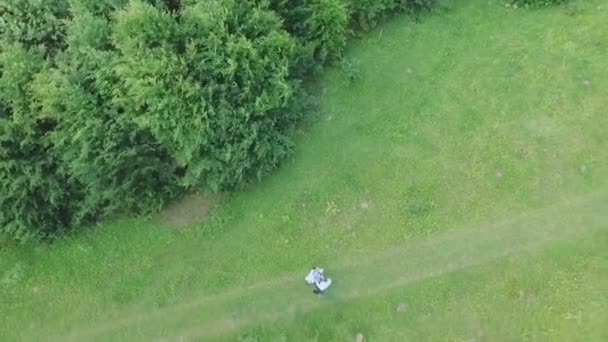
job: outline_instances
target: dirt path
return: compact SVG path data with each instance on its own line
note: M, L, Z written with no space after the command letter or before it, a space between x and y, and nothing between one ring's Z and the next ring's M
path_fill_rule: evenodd
M571 239L581 235L608 228L608 193L597 193L566 200L554 206L532 211L508 220L469 229L459 229L439 234L423 239L415 239L402 246L397 247L365 257L344 261L328 270L336 281L327 297L317 300L302 283L303 274L290 274L246 287L233 289L216 295L195 297L181 304L150 312L142 312L74 331L70 334L57 339L75 341L109 338L145 326L145 333L138 334L136 339L149 340L165 336L162 340L184 340L221 335L239 329L315 310L336 301L346 301L381 294L390 290L460 270L489 263L503 257L537 249L554 242Z
M186 341L198 338L213 337L233 331L292 316L294 311L300 314L313 311L336 301L348 301L382 294L396 288L404 287L414 283L427 280L445 275L450 273L485 264L507 256L534 250L542 245L531 246L531 245L500 252L492 256L488 256L482 260L471 258L468 260L462 260L456 263L451 263L442 267L417 274L406 274L390 283L374 287L368 288L355 289L343 294L338 294L334 296L334 300L330 302L326 301L311 301L309 298L297 304L293 304L281 311L269 312L262 312L254 317L238 319L230 318L211 322L179 333L169 338L163 338L159 341Z

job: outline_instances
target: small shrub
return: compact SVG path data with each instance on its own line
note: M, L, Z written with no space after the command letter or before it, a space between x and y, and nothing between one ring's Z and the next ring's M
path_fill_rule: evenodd
M358 81L361 77L360 63L355 60L343 59L340 63L340 69L343 76L350 82Z
M351 25L357 30L367 31L376 26L379 20L383 18L386 13L396 7L396 0L348 0L348 3L351 10Z
M325 64L340 59L346 43L346 32L349 20L349 12L341 0L270 0L270 7L282 18L284 27L297 41L292 69L292 74L300 79L319 69Z
M312 44L314 47L316 60L320 63L336 60L341 57L346 43L346 30L348 22L348 14L345 7L337 0L314 0L310 2L308 10L308 19L306 22L305 34L304 38L305 44Z
M431 8L439 0L345 0L351 12L351 27L356 31L368 31L377 25L383 19L388 15L396 11L401 12L408 12L412 13L418 11Z

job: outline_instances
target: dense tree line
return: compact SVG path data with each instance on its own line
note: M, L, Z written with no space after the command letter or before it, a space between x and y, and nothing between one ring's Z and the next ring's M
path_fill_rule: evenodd
M0 6L0 231L20 241L51 237L121 211L148 214L188 189L229 190L266 174L281 162L292 148L290 130L306 111L301 81L323 65L340 58L349 33L369 29L386 14L398 10L409 11L431 6L432 0L15 0L6 0Z

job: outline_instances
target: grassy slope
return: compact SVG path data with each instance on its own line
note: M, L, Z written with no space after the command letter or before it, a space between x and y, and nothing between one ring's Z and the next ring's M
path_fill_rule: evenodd
M320 121L301 136L294 160L261 184L227 200L210 221L179 232L138 220L119 221L50 246L0 250L0 331L4 340L57 338L142 339L161 336L203 337L215 330L251 340L342 340L361 332L373 340L461 340L482 335L491 340L605 340L608 330L600 325L608 316L600 297L606 287L608 234L605 214L608 173L607 56L608 4L600 0L584 1L569 9L555 8L539 11L512 10L490 0L459 1L451 11L416 24L405 18L392 21L354 45L348 57L361 61L362 80L350 86L337 71L329 71L321 84L325 90ZM338 282L326 302L314 302L298 279L313 262L333 270ZM536 235L521 232L523 228L562 236L526 250L514 248L538 240ZM355 267L395 246L406 246L364 266ZM365 293L368 279L376 279L377 292ZM446 255L462 267L441 268ZM509 256L496 258L492 250L512 250ZM270 279L274 281L246 291L243 287ZM406 313L398 314L394 307L401 302L407 303ZM528 213L545 207L555 208L535 216ZM585 198L583 204L562 204L574 198ZM427 249L417 246L421 238L430 241ZM484 230L506 234L502 240ZM452 238L443 238L452 232L465 232ZM571 236L580 223L580 237ZM478 262L470 263L464 257L478 257ZM161 316L146 316L158 308ZM403 282L395 281L413 274L412 278Z

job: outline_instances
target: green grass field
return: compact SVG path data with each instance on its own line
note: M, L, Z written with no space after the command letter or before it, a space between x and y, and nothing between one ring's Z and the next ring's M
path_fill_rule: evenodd
M298 133L297 151L291 160L260 184L223 198L209 218L181 229L171 228L167 220L126 219L106 224L49 245L0 247L0 335L2 341L135 341L170 340L265 341L353 341L359 332L369 341L608 341L608 146L608 2L600 0L574 1L569 5L537 10L512 9L500 1L464 0L418 22L406 17L395 18L360 40L351 43L347 58L360 64L361 78L351 84L338 68L327 70L315 86L322 95L320 114ZM313 263L323 266L336 283L322 298L315 297L302 280ZM186 211L172 210L172 215L195 217L196 206L189 205Z

